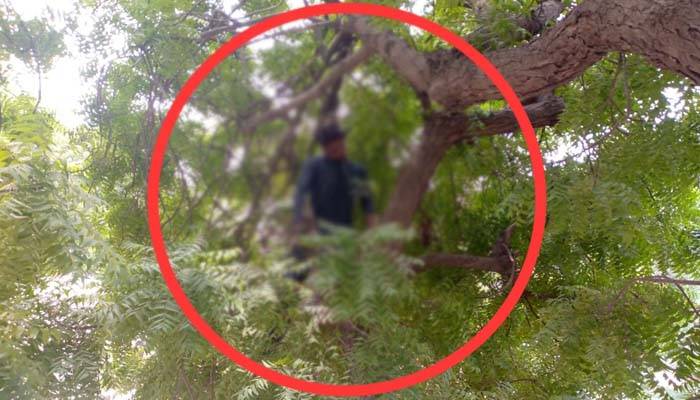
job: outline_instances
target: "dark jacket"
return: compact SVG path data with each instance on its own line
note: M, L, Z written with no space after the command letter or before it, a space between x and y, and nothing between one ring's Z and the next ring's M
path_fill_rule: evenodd
M367 172L363 167L348 160L333 160L322 156L313 158L305 162L298 180L294 200L294 222L299 223L302 218L304 204L307 194L310 194L313 213L316 219L337 225L346 226L353 226L353 212L357 203L366 215L374 212L373 204L367 180Z

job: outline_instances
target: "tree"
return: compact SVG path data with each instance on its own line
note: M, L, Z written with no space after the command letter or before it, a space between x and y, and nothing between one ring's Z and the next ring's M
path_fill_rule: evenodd
M448 354L474 334L500 305L513 280L528 242L532 213L530 166L514 118L493 86L468 60L433 37L387 21L348 16L320 18L268 34L275 42L256 42L227 59L198 90L174 132L161 181L162 225L178 278L198 310L219 333L247 355L287 374L325 382L354 383L392 378L423 367ZM477 1L428 3L424 15L465 36L497 66L521 97L546 155L549 197L547 230L537 269L522 300L499 332L472 356L442 376L411 389L377 398L690 398L700 391L700 337L697 287L700 283L700 161L700 47L700 4L695 0ZM68 133L30 98L5 94L0 112L0 241L6 253L1 263L0 394L10 398L94 398L109 388L140 398L312 398L250 376L212 349L190 326L164 286L151 253L145 219L144 189L150 151L166 108L193 68L231 35L290 5L264 0L240 2L114 0L78 3L94 30L75 29L95 91L85 102L86 125ZM311 133L317 123L337 120L348 129L351 154L368 168L385 225L369 231L341 230L330 237L307 237L308 244L326 249L313 261L322 266L304 288L282 277L285 270L300 267L285 256L288 199L302 160L312 152ZM1 25L4 51L20 53L29 64L38 62L18 40L22 18ZM58 41L54 28L38 27L22 32L22 41ZM408 8L408 2L383 2Z

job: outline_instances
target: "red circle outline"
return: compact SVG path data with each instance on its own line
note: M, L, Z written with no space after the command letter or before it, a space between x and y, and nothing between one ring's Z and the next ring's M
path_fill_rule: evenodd
M430 379L444 372L466 358L491 337L513 310L526 287L533 272L541 246L544 233L546 210L546 184L542 158L534 129L514 90L491 62L463 39L449 30L436 23L406 11L379 5L363 3L326 3L292 10L269 17L234 36L201 64L190 77L176 97L164 120L154 146L147 184L147 217L153 248L164 280L173 297L191 323L203 337L221 353L246 370L276 384L300 391L327 396L366 396L392 392L412 386ZM161 230L159 204L159 187L161 171L170 136L182 110L199 85L214 68L229 55L255 37L286 23L309 17L321 16L328 14L359 14L387 18L412 25L436 35L462 52L488 77L501 93L513 112L524 136L532 165L534 186L534 218L529 247L521 270L509 294L491 319L472 338L450 355L425 368L412 373L385 381L362 384L338 385L303 380L286 375L266 367L245 356L216 333L201 316L189 300L179 283L170 263Z

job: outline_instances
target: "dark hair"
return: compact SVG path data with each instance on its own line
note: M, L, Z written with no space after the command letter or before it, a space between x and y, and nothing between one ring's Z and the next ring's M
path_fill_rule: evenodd
M343 130L338 126L334 124L318 127L315 136L316 140L320 145L324 146L336 140L344 138L345 134Z

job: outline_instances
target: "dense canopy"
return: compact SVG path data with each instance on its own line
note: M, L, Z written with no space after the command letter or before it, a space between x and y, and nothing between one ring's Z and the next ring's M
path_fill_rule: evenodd
M326 383L366 383L394 378L421 369L454 351L479 330L501 304L517 275L530 239L533 211L531 163L515 119L495 87L461 54L430 34L396 23L358 16L326 16L284 26L252 41L220 64L198 89L175 126L162 173L160 191L162 229L178 279L198 311L218 333L247 356L285 374ZM479 0L418 2L386 0L379 3L409 10L446 26L481 50L513 85L532 121L546 162L548 201L546 233L536 269L516 308L496 334L475 353L436 379L376 399L692 399L700 393L700 27L699 0ZM23 16L7 2L0 6L0 399L134 399L308 399L317 397L271 384L246 372L211 347L188 322L164 284L152 251L145 210L145 188L152 146L168 107L192 71L226 40L265 17L315 1L240 0L78 0L72 12L49 10L36 19ZM346 129L350 158L366 167L382 224L369 230L362 224L322 237L307 235L298 240L319 250L310 261L318 269L304 285L284 277L286 272L306 266L289 257L292 192L303 161L319 151L312 138L317 126L334 122ZM82 123L68 129L42 101L42 92L21 93L14 85L21 64L41 79L62 56L78 59L89 93L82 101Z

